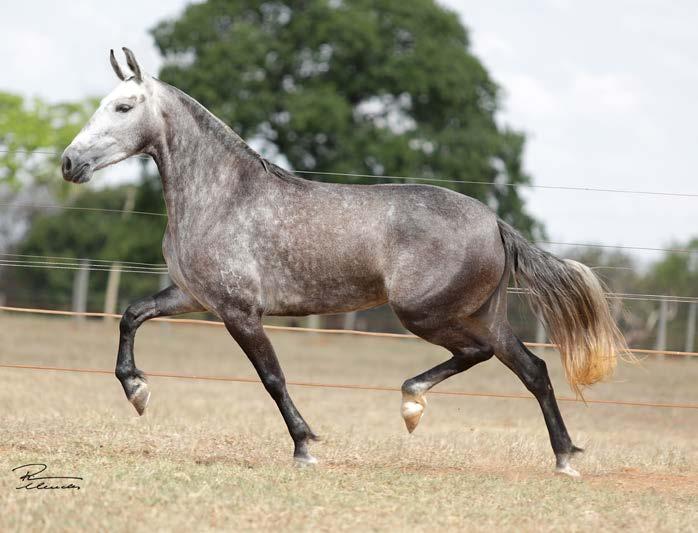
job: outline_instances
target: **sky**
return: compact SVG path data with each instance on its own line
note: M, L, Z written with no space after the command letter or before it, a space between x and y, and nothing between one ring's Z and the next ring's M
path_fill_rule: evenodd
M545 224L551 241L662 248L698 236L698 183L697 176L698 107L693 100L698 94L698 9L693 2L567 0L438 0L441 4L457 12L470 32L472 48L502 88L503 98L499 121L528 134L523 166L537 185L641 190L695 195L684 197L557 190L534 188L524 190L528 210ZM44 0L7 1L0 9L0 56L3 62L0 89L54 100L71 100L107 94L117 82L107 60L109 48L131 47L143 68L156 75L161 62L148 31L160 20L177 15L188 2L179 0L101 2L77 0L60 5ZM137 173L135 167L124 161L106 177L111 181ZM657 256L653 252L633 252L642 262ZM457 176L463 179L479 179L475 176Z

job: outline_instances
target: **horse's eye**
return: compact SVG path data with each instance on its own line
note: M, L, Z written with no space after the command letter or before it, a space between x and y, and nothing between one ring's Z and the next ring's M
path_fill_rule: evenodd
M118 104L115 109L117 113L118 112L121 113L125 113L131 110L133 106L126 104Z

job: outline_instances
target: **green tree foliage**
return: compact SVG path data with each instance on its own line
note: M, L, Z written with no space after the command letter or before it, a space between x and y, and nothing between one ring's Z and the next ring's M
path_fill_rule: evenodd
M573 258L593 267L606 284L610 292L640 295L662 295L692 297L698 297L698 237L686 243L673 243L667 248L695 250L695 253L667 252L659 259L643 268L629 256L619 251L612 252L597 248L582 248L564 255ZM657 335L660 302L649 299L631 297L623 300L611 300L612 307L630 345L654 348ZM688 303L668 302L667 345L668 349L681 350L685 349L688 312L689 307Z
M698 238L694 238L687 243L678 243L671 245L669 249L694 250L694 253L668 253L660 260L652 265L644 284L644 288L649 292L668 294L678 296L693 296L698 297Z
M454 13L429 0L283 0L277 1L213 0L189 6L178 19L161 22L152 32L158 48L166 60L159 77L192 95L242 135L274 147L298 170L496 181L499 185L451 184L452 188L483 200L511 223L530 235L540 234L541 228L526 212L517 188L503 183L524 184L531 181L522 168L523 134L497 124L495 117L500 105L500 90L480 61L471 53L468 33Z
M695 251L691 253L666 253L664 257L651 266L641 285L641 292L649 294L666 294L676 296L687 296L698 297L698 238L694 238L687 243L678 243L669 247L675 249L689 249ZM669 321L667 325L667 339L668 349L683 350L685 345L685 339L689 306L685 303L669 302ZM653 310L657 311L659 303L653 303Z
M82 102L50 104L38 99L28 102L21 96L0 91L0 184L4 184L8 190L16 190L22 186L46 185L55 193L66 192L60 174L60 154L82 127L96 107L96 100L87 100Z
M135 214L125 215L98 211L60 210L35 217L28 233L15 250L16 254L97 259L111 261L129 261L162 264L161 242L167 218ZM70 308L75 270L9 267L3 272L4 284L7 300L14 305L41 305L52 308ZM86 189L72 204L76 207L123 209L130 185L100 190ZM124 273L121 278L119 304L122 309L128 302L157 291L160 282L156 274ZM165 213L159 178L146 178L136 189L134 210ZM107 272L90 272L88 309L102 310L107 280Z

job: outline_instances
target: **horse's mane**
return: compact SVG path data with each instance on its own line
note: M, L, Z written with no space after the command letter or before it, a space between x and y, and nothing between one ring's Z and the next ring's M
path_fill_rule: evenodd
M264 169L268 173L278 178L288 181L306 181L281 167L269 161L253 149L230 127L212 113L198 101L179 89L162 81L158 80L160 84L173 94L192 117L201 127L214 135L225 149L239 153L241 152L253 161L257 161Z

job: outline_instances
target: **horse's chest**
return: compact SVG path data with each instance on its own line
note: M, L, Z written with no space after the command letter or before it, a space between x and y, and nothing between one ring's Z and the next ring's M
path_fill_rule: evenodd
M204 235L192 236L182 240L179 235L167 232L163 240L163 254L168 267L169 274L175 284L191 293L203 304L210 308L214 308L225 302L233 303L238 302L252 303L259 299L260 288L259 277L256 266L244 247L238 245L234 254L224 242L212 242Z
M178 255L172 235L167 231L164 236L162 246L163 256L168 268L168 273L173 282L183 289L186 285L184 281L178 258Z

